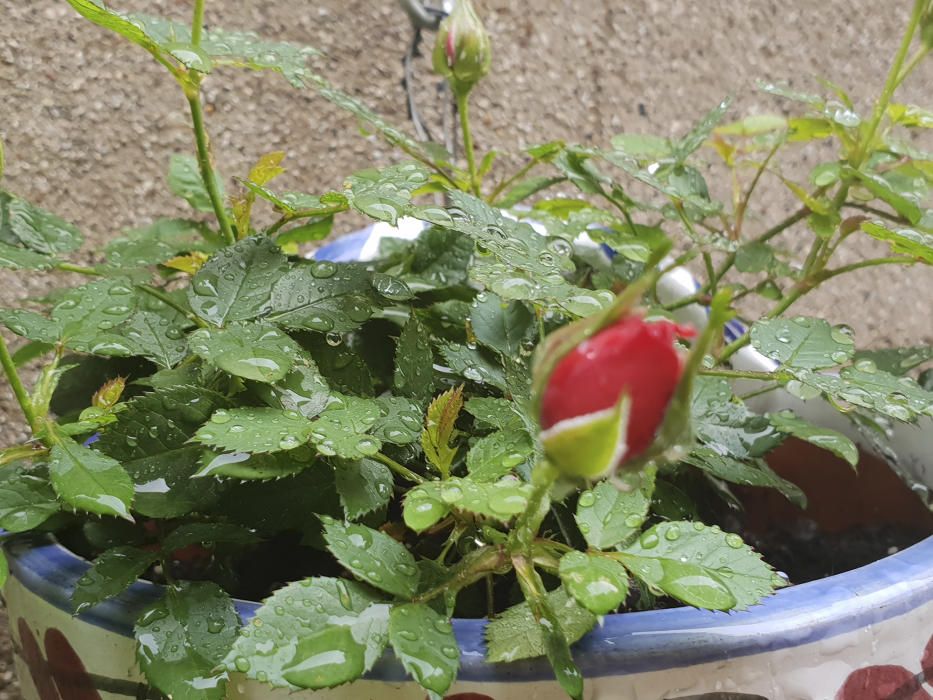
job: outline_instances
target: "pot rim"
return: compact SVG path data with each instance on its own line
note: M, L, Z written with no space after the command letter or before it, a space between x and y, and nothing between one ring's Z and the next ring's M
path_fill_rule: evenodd
M665 670L768 652L830 639L904 614L933 601L933 535L909 548L868 565L844 573L782 589L746 611L727 613L684 607L606 615L601 624L574 646L576 662L586 678ZM54 540L50 535L23 534L5 542L12 576L32 593L65 612L72 612L70 596L78 580L92 565ZM485 619L453 619L453 628L462 652L459 680L470 682L523 682L552 680L552 670L540 659L495 664L485 662ZM141 609L161 597L164 586L140 579L120 595L77 615L79 620L129 638L133 636L133 623ZM386 653L364 677L368 680L402 682L408 677L392 653ZM236 609L246 625L262 604L235 598Z

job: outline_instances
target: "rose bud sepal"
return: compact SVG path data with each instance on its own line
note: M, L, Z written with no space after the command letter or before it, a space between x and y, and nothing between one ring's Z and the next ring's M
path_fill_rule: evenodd
M628 450L627 437L631 406L631 398L624 393L619 401L611 408L559 422L541 433L540 438L548 458L564 476L591 479L599 479L611 473L624 457Z

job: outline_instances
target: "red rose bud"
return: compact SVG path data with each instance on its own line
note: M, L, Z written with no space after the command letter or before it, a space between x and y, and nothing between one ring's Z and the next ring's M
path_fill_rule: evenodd
M440 25L433 53L433 64L435 72L447 79L456 94L463 94L470 91L475 84L489 72L491 64L491 46L489 37L470 0L458 0L453 11Z
M549 460L565 475L598 479L644 451L652 444L683 373L683 360L674 343L676 337L692 337L695 332L665 320L650 323L636 315L629 315L581 343L559 360L548 378L541 400L540 420L542 441Z

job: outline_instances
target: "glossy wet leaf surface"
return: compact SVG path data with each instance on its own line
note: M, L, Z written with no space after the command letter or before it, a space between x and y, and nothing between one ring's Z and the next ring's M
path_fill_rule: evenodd
M490 621L486 628L487 660L493 662L504 662L543 656L546 652L545 639L539 623L532 614L528 603L524 602L510 608ZM572 644L581 638L594 627L598 617L585 609L561 587L547 594L547 600L555 613L567 642Z
M150 681L160 690L178 700L222 700L225 696L227 672L217 670L235 639L239 625L239 620L232 601L216 584L209 582L186 582L168 590L165 597L153 604L143 612L135 626L138 662Z
M791 411L782 411L768 416L769 421L776 429L783 433L803 440L835 454L853 466L857 465L859 458L858 448L849 438L839 432L810 423L796 416Z
M891 228L889 224L884 224L877 222L867 222L862 225L862 230L874 238L888 243L894 252L913 257L928 264L933 265L933 234L910 228Z
M288 451L271 453L253 454L242 452L229 452L220 454L206 450L201 452L198 472L191 478L198 477L230 478L241 480L265 480L278 479L296 474L313 466L316 458L315 451L306 445Z
M467 469L471 480L479 482L494 481L508 474L522 465L527 463L534 453L534 444L528 433L523 430L512 429L498 431L478 439L471 447L466 456Z
M71 598L75 613L79 613L121 593L141 576L158 559L158 553L129 546L119 546L107 550L96 557L90 569L78 579Z
M195 433L194 439L203 444L218 448L224 451L258 453L285 451L298 447L308 441L314 427L312 423L297 412L268 408L243 407L228 410L220 409L212 414L209 421Z
M724 379L700 376L696 380L691 403L691 414L695 433L701 442L715 446L715 449L737 459L761 456L781 442L783 438L765 417L754 413L742 402L734 396L730 384Z
M450 622L427 605L421 604L394 605L390 613L388 630L390 643L396 656L408 672L420 686L442 696L454 681L460 662L460 652Z
M381 406L374 400L356 397L333 394L327 407L311 424L309 437L320 454L328 456L337 456L347 459L361 459L378 453L382 446L381 440L371 432L382 414Z
M50 452L49 469L51 483L59 497L73 508L92 513L129 518L135 489L132 480L120 463L98 451L81 445L64 436L57 438Z
M404 598L411 598L418 589L418 572L413 555L403 545L382 532L357 524L342 523L331 518L322 518L325 530L324 535L328 548L341 564L361 580L390 594Z
M15 248L22 246L29 251L47 256L74 251L80 247L83 239L77 228L54 214L38 207L10 193L0 190L0 242ZM24 252L19 257L20 262L32 262L24 267L34 267L39 259Z
M560 577L565 589L580 604L596 615L604 615L616 610L628 595L628 575L622 565L612 559L578 552L569 552L560 559Z
M0 528L12 533L27 531L39 526L51 516L59 511L59 504L55 494L48 480L35 475L23 472L11 466L7 466L0 473Z
M386 466L373 460L365 459L342 461L335 467L336 485L347 520L355 520L366 514L385 507L392 497L394 481L392 473Z
M725 455L720 454L708 447L700 447L691 451L684 461L689 464L725 481L744 486L753 486L774 488L794 503L803 508L806 504L806 496L800 488L791 482L782 478L770 468L764 460L747 458L741 460ZM785 426L789 431L791 426Z
M695 607L717 610L744 610L786 583L737 534L725 533L715 526L707 526L698 522L663 522L645 531L635 543L624 549L618 558L628 570L655 591L666 594Z
M433 394L434 384L433 352L427 330L414 314L404 326L398 338L395 354L394 386L397 393L418 400L424 400Z
M504 522L525 510L532 487L513 477L507 477L495 482L480 483L468 478L452 477L446 480L428 482L417 486L408 492L403 511L406 524L419 531L433 524L432 518L452 510L480 515Z
M619 488L610 481L601 481L593 489L582 492L577 502L576 521L578 527L589 545L597 549L608 549L626 540L640 531L648 513L654 488L654 474L647 471L643 473L625 473L618 475L626 491Z
M813 369L829 367L845 363L851 358L855 351L854 340L845 329L832 327L829 323L821 319L798 316L793 318L764 319L753 323L750 333L753 347L764 355L785 365L800 368Z
M191 352L231 374L247 379L269 383L277 382L285 377L302 354L302 348L285 333L274 326L266 323L256 323L242 324L229 324L225 329L200 328L190 335L188 341Z

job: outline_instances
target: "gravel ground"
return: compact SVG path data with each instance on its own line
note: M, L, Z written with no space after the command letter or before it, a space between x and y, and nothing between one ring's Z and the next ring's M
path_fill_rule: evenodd
M815 74L843 84L861 104L880 87L911 3L864 0L758 0L746 3L715 0L706 3L596 0L585 2L477 0L494 40L496 74L476 90L474 108L477 147L509 151L554 138L600 145L620 131L676 135L728 93L739 96L733 114L781 111L787 105L753 89L755 79L787 81L799 88L812 87ZM186 213L163 184L169 154L193 150L183 101L177 89L144 52L79 19L63 0L0 0L0 134L7 148L6 187L76 222L88 235L90 252L121 230L162 216ZM243 174L260 153L282 149L289 153L283 186L315 193L335 187L353 169L391 162L390 150L373 137L361 136L350 117L310 93L297 93L277 77L230 73L206 82L209 124L220 169L227 174ZM404 123L400 58L409 35L405 19L390 0L324 0L308 3L213 0L208 7L208 22L316 46L327 54L316 63L333 81L397 123ZM933 286L929 269L866 270L823 288L798 304L800 311L851 324L862 344L875 346L933 341L929 307ZM41 275L16 276L0 271L0 306L49 290L51 280ZM765 208L749 220L760 231L794 204L771 182L763 184ZM124 0L120 8L184 18L191 3L181 0ZM16 441L22 430L6 386L0 392L0 444ZM905 88L903 99L927 104L933 83L933 61L926 62ZM9 672L9 640L0 637L0 700L20 697ZM811 147L784 161L786 172L804 174L821 152ZM879 249L864 239L842 252L846 261ZM804 233L791 231L784 240L794 250ZM503 173L518 160L501 157Z

